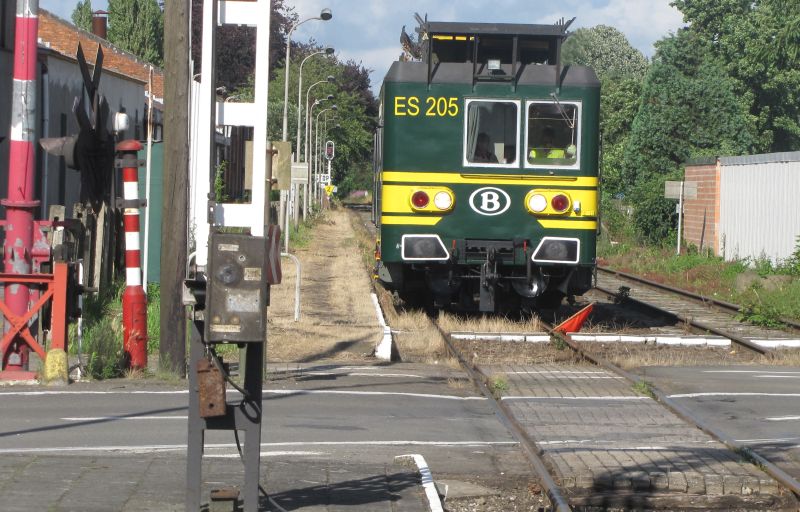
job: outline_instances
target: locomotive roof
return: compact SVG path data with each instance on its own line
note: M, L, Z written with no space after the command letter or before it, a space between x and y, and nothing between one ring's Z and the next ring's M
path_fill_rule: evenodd
M471 64L451 63L441 63L429 74L428 64L421 62L408 62L394 61L385 77L384 82L456 84L475 84L473 68ZM553 65L526 65L521 68L515 77L517 85L552 85L558 83L565 86L578 87L600 87L600 83L593 69L585 66L571 65L563 68Z
M442 34L483 35L527 36L536 37L552 37L565 38L569 35L567 31L568 23L560 23L551 25L537 24L486 23L454 22L436 22L432 21L427 23L427 28L430 35Z

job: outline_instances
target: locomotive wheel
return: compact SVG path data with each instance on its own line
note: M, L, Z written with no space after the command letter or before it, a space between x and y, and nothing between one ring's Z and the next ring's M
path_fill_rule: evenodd
M539 309L545 309L554 310L559 308L565 296L563 293L557 290L547 290L536 299L536 307Z

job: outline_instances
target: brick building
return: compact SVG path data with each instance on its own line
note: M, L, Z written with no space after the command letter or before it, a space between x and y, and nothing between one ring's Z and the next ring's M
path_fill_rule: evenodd
M693 244L701 250L709 250L714 254L719 254L719 247L717 235L720 203L719 190L719 177L720 169L719 160L713 156L708 158L696 159L686 163L685 170L685 181L697 183L697 196L693 199L684 199L683 235L685 242Z
M697 182L697 198L685 199L683 236L686 242L729 260L766 258L777 264L792 255L800 236L800 216L796 211L796 198L800 185L800 151L792 152L700 159L688 162L685 166L685 182Z

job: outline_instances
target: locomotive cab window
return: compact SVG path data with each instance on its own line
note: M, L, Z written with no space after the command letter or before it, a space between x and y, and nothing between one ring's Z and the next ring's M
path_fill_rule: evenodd
M549 102L531 102L527 104L526 167L547 167L577 169L579 164L580 138L579 122L580 118L580 103L568 103L554 100Z
M464 166L471 166L511 168L518 168L518 128L520 120L520 105L518 101L491 100L467 100L467 110L464 146L465 150L464 159Z

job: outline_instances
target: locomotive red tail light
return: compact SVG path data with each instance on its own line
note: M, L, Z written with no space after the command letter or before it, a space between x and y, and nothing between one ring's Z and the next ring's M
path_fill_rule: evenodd
M570 204L569 198L563 194L558 194L553 196L551 200L551 205L554 210L558 212L564 212L569 208Z
M411 201L414 207L419 208L424 208L428 205L430 200L428 194L423 191L417 191L412 194Z

